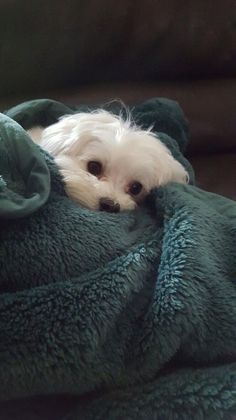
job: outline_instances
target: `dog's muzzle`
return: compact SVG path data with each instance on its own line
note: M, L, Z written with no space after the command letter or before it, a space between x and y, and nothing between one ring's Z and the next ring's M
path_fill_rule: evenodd
M117 213L120 211L120 207L119 203L115 203L112 199L105 197L104 197L99 200L99 209L100 211L104 211L112 213Z

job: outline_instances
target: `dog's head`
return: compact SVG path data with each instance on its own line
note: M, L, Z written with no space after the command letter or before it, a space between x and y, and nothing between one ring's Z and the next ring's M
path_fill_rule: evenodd
M161 141L156 138L150 131L145 131L131 124L129 119L125 121L120 117L103 110L99 110L92 113L80 113L64 117L57 123L44 130L41 145L54 156L64 179L68 195L73 199L88 208L115 212L134 209L152 188L160 186L172 181L182 183L187 182L188 176L182 165L174 159L170 152Z

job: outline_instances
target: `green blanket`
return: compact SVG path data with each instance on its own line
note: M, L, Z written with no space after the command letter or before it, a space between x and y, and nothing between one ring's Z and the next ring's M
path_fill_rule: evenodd
M236 413L236 206L233 201L201 190L193 185L194 179L191 167L182 154L187 144L188 132L184 116L176 103L165 99L154 99L132 109L133 119L145 128L151 125L175 155L186 167L190 175L191 185L186 186L173 184L153 191L139 210L114 215L81 208L66 196L60 176L52 158L31 142L24 130L36 124L47 126L64 114L73 113L75 109L50 100L40 100L22 104L0 115L0 383L0 420L56 420L171 419L231 419Z

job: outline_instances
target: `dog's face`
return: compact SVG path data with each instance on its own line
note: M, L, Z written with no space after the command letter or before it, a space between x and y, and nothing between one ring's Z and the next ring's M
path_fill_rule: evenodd
M162 185L172 181L183 183L187 182L188 175L182 165L172 157L169 151L151 132L141 130L120 118L105 111L99 111L92 113L81 113L62 118L59 122L44 130L41 145L54 156L65 182L67 192L70 197L84 206L93 209L115 212L134 209L143 199L152 188Z

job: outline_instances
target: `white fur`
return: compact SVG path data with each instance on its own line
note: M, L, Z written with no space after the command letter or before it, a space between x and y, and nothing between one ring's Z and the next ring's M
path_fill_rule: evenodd
M145 131L131 124L130 120L125 121L120 117L103 110L90 113L79 113L61 118L58 122L43 130L37 127L29 130L29 134L36 143L53 155L63 177L68 195L75 201L88 208L99 209L99 199L105 196L120 204L120 210L130 210L135 208L137 204L152 188L172 182L184 183L188 182L188 174L180 163L174 159L167 147L150 131ZM100 162L104 169L102 175L99 179L87 171L87 163L92 160ZM128 192L128 187L132 181L139 181L144 187L139 197L132 197Z

